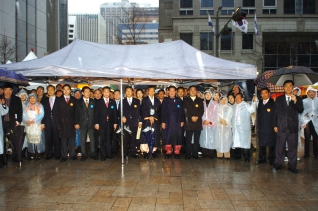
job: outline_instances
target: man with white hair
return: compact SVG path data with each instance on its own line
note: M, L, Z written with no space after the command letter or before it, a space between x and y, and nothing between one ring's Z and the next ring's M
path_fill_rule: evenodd
M307 94L307 98L303 100L304 110L304 111L301 115L301 124L304 129L305 139L305 153L304 158L309 157L309 148L311 135L313 138L313 154L316 159L318 159L318 148L317 144L318 138L318 106L317 89L312 88L314 87L309 86L307 89L306 94Z

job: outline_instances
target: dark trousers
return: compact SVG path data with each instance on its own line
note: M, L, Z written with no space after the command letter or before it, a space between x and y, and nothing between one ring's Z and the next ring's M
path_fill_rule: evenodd
M297 162L297 157L298 137L298 133L279 133L278 131L277 136L277 138L275 152L275 163L274 161L275 166L282 165L284 161L286 148L286 140L288 144L288 168L296 168Z
M55 157L59 157L61 153L61 149L59 136L58 131L57 129L53 129L53 127L45 127L45 131L44 129L45 135L45 153L47 157L53 157L53 154Z
M70 138L61 138L61 154L62 158L66 159L67 158L67 154L69 151L69 157L71 158L75 157L75 141L74 137Z
M318 145L317 147L318 136L315 130L315 128L312 122L313 121L311 121L306 124L306 128L304 129L305 139L305 156L309 156L309 150L311 135L313 138L313 154L314 156L318 156Z
M270 163L274 163L275 159L275 147L268 147L269 149L268 160L269 158ZM266 160L266 146L260 146L259 153L259 159L262 160Z
M121 137L121 131L120 133L116 133L116 132L119 128L119 126L118 124L113 134L112 141L112 152L113 154L117 154L118 153L120 149Z
M130 152L132 156L136 155L137 151L136 149L137 145L137 140L136 138L138 127L130 127L130 129L132 133L130 134L128 134L124 129L124 156L127 156L128 154L128 149L130 149Z
M234 151L234 157L237 158L241 158L242 156L242 152L243 150L243 155L244 159L250 159L250 149L240 148L235 148Z
M3 141L2 139L3 143L3 155L1 155L2 159L2 163L6 163L7 161L7 157L6 144L5 139L6 141L6 134L9 133L11 128L12 128L10 122L8 121L3 121ZM16 150L13 147L12 149L12 159L14 160L18 158ZM12 141L11 139L10 141Z
M198 157L199 143L200 136L201 132L201 130L187 130L186 133L186 155L187 157L191 157L191 154L194 157ZM192 140L192 136L194 136L194 142L193 147L191 143Z
M90 156L96 156L95 144L94 135L94 128L89 129L85 128L87 129L80 128L81 147L81 149L82 156L87 156L86 143L87 135L89 136L90 142Z
M104 128L100 129L100 146L101 158L105 159L107 157L105 156L112 157L112 148L111 144L112 140L111 140L113 133L114 130L113 125L111 125L107 122L106 128Z

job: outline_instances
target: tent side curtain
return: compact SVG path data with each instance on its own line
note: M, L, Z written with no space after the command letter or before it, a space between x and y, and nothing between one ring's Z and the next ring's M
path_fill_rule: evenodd
M101 44L84 41L77 39L67 46L60 50L46 56L33 60L5 65L0 65L0 68L6 68L21 73L27 77L42 77L63 76L86 77L123 78L168 79L255 79L257 75L256 69L253 65L230 61L225 60L211 56L194 48L181 40L170 42L156 44L140 45L123 45Z

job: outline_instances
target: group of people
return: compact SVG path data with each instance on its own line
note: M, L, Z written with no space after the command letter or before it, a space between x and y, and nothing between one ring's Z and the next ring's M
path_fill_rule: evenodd
M80 149L81 161L85 161L89 156L95 160L113 159L114 155L120 151L121 138L123 133L123 152L125 157L138 158L142 154L146 160L150 157L156 158L161 145L166 159L174 155L175 159L180 159L180 155L183 150L187 160L191 158L199 159L199 151L202 158L230 158L232 153L234 159L240 159L243 155L245 162L250 162L251 134L251 114L257 111L257 119L260 148L259 164L266 162L266 147L269 147L268 159L274 170L280 169L284 160L287 141L288 145L288 169L295 173L299 173L296 168L299 131L301 127L305 129L305 157L309 157L309 142L313 136L313 155L318 158L317 136L318 126L318 106L317 91L311 87L307 90L308 97L304 100L293 94L293 81L285 81L284 86L285 94L274 101L270 98L270 91L266 88L261 90L261 101L255 95L251 103L244 101L244 95L237 84L228 95L213 89L208 89L202 95L193 85L188 88L170 86L165 90L160 90L156 93L155 87L148 87L145 91L126 87L123 94L118 90L113 91L108 87L93 90L86 86L81 89L72 90L68 84L54 86L49 84L46 94L41 86L29 94L23 88L16 96L12 95L13 89L10 84L5 84L3 88L3 96L1 100L0 113L2 117L2 128L0 150L2 165L7 165L6 146L7 132L17 125L24 125L26 134L23 149L28 152L28 158L38 160L44 153L46 161L54 158L63 162L69 159L78 160L76 150ZM12 157L13 161L17 161L17 155L13 152ZM121 94L125 96L121 104Z

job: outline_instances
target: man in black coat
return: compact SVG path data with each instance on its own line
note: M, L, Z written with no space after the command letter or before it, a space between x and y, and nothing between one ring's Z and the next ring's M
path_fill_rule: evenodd
M61 152L60 141L57 127L54 123L54 117L53 115L56 108L56 101L57 97L55 95L55 88L52 84L47 87L47 91L48 97L43 97L41 101L42 104L44 109L44 117L41 122L41 123L44 127L45 137L45 148L46 160L50 160L53 156L54 155L56 160L59 160Z
M284 160L285 154L286 140L288 144L288 169L297 175L298 171L296 168L297 160L298 132L299 130L299 122L298 115L303 112L304 109L302 99L298 96L292 94L294 82L290 80L286 80L283 85L285 94L277 98L275 103L274 112L273 123L274 131L277 133L276 148L274 167L273 170L281 169Z
M90 97L90 89L87 85L82 88L82 92L83 96L78 101L77 99L75 110L75 129L79 129L80 133L81 145L81 150L82 156L81 161L85 161L87 158L86 142L87 136L87 134L90 140L90 155L92 159L97 160L96 149L94 138L94 118L95 100L91 98Z
M274 109L274 102L270 97L270 92L268 88L264 88L262 89L261 90L261 94L262 100L259 101L257 109L257 125L260 149L259 154L259 159L258 163L265 163L266 161L266 147L270 148L269 149L269 153L268 158L270 162L271 166L272 165L274 164L275 156L276 134L274 130L273 131L272 120Z
M155 152L159 145L160 139L160 118L161 104L159 99L154 96L155 92L155 87L148 87L148 96L142 99L141 110L142 127L142 131L147 127L151 127L155 129L155 142L153 148L152 157L157 158L158 156ZM140 144L144 144L148 145L147 142L141 131L141 140L144 142ZM149 152L144 152L144 158L149 158Z
M198 155L199 145L199 141L202 128L202 118L204 111L203 103L202 99L196 97L197 91L195 86L190 86L189 88L189 92L190 96L188 98L184 98L183 102L183 106L185 115L185 124L184 128L186 131L186 148L187 146L186 155L186 159L190 159L192 155L195 159L199 159ZM191 140L192 142L192 136L194 137L194 141L193 148L192 147Z
M105 161L106 158L113 159L112 153L111 144L113 133L117 126L117 123L116 104L114 100L109 98L110 92L110 88L108 87L104 87L102 93L103 91L103 97L95 102L95 106L94 119L95 129L100 131L100 143L101 161Z
M117 154L120 149L121 138L121 134L119 128L120 130L120 124L117 124L117 129L116 127L114 134L113 132L112 143L112 152L114 155ZM115 90L114 93L114 99L116 104L116 108L117 122L120 123L121 113L121 107L120 103L121 99L121 94L119 90Z
M76 99L70 95L71 91L70 85L66 84L63 87L63 95L56 99L56 109L54 109L53 117L57 128L59 132L59 137L61 140L61 155L62 157L61 162L65 162L67 159L68 150L69 152L69 157L74 160L78 160L75 153L75 125L74 120Z
M2 164L7 167L7 161L6 150L5 146L6 146L5 142L6 134L13 128L21 124L22 120L22 113L23 115L22 104L20 98L11 94L13 93L13 88L11 84L4 84L3 89L4 89L4 93L3 93L6 104L9 108L9 112L5 115L2 117L3 123L3 128L4 140L2 140L4 143L4 153L1 157ZM16 150L13 150L12 155L12 160L14 161L18 161L18 156L17 158Z
M140 109L140 100L132 97L133 93L133 91L132 87L126 87L125 90L126 98L123 99L123 118L122 120L124 124L124 127L128 127L131 132L130 134L126 134L124 137L124 156L128 156L128 147L130 150L131 156L135 158L139 157L136 150L137 144L136 138L138 127L140 127L141 129L142 123Z

